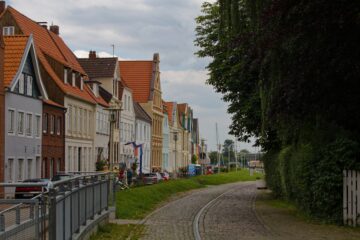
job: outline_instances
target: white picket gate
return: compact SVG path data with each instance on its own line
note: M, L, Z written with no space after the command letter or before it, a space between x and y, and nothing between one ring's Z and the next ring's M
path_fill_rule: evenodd
M348 170L344 170L343 173L344 177L343 178L343 213L344 225L356 226L360 226L360 171Z

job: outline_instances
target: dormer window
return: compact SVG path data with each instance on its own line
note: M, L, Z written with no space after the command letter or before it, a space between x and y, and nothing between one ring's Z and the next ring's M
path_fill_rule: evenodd
M20 75L19 82L19 92L20 94L24 94L24 88L25 78L24 80L25 76L23 73Z
M15 30L14 26L4 26L3 29L3 35L6 36L10 35L14 35L15 31Z
M94 83L93 82L92 89L93 87L93 92L96 97L98 97L99 93L99 91L98 84Z
M76 85L76 81L75 83L76 77L75 72L73 72L72 75L72 86L75 87Z
M26 83L27 88L26 91L26 95L31 96L32 96L33 86L33 77L31 76L27 76L27 80L26 78L27 84Z
M82 75L80 78L80 89L83 90L84 82Z
M64 83L66 83L67 85L68 81L68 71L67 70L69 69L65 68L64 69Z

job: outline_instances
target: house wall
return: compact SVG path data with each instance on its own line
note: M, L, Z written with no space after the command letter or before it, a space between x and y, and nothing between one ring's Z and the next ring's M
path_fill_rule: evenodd
M42 134L42 164L41 177L46 178L52 178L57 172L65 170L65 148L64 150L65 142L65 109L57 107L44 103L43 105L43 124L47 117L47 122L48 130L43 129ZM54 116L55 122L55 132L51 133L51 131L49 131L49 127L52 125L51 120L51 116ZM44 118L45 113L48 116Z
M136 120L136 143L139 144L143 144L143 158L142 171L143 173L147 173L151 172L150 158L151 156L151 124L138 118Z
M2 43L0 39L0 182L4 182L4 149L5 151L4 145L4 141L5 135L4 137L5 123L5 103L4 88L3 84L4 78L3 70L4 64L4 49ZM3 188L0 188L0 197L3 197Z
M172 171L171 167L169 163L169 147L170 149L169 134L170 134L169 127L168 115L166 114L164 114L163 121L163 132L162 157L162 170L167 170L165 171L171 172Z
M14 182L31 178L41 177L41 132L36 138L34 128L35 130L36 116L42 116L43 108L42 101L40 100L9 92L6 92L5 99L6 104L5 107L5 124L6 128L5 141L5 182ZM17 130L18 128L18 117L19 112L24 112L24 128L23 130L24 134L19 134ZM26 114L32 114L32 133L29 137L26 132L27 119ZM10 133L8 132L10 124L10 115L9 110L13 110L15 113L15 117L13 121L14 125L14 133ZM8 195L12 195L14 190L7 188L5 194Z
M109 149L108 149L110 129L109 116L109 111L105 110L105 108L99 105L97 105L96 110L96 126L95 147L94 151L95 155L95 161L104 160L108 160L108 157Z
M124 145L127 143L135 140L135 115L133 103L132 92L128 88L124 88L122 96L122 102L123 104L120 119L120 162L126 163L129 168L134 161L134 148L130 145Z
M95 171L94 143L95 135L95 105L90 104L70 97L65 97L65 107L67 108L66 117L66 125L65 129L66 133L65 138L65 171Z

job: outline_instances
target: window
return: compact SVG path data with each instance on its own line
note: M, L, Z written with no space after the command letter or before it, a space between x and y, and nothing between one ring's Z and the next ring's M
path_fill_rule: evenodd
M57 159L56 168L56 173L60 172L61 166L61 158L59 158Z
M17 131L19 135L23 135L24 133L24 112L18 112L18 124Z
M26 134L27 136L31 136L32 134L32 114L28 113L26 115Z
M61 117L57 117L57 128L56 129L57 135L60 135L61 133Z
M127 97L126 94L124 98L126 99L124 99L125 103L124 101L125 109L126 111L127 109Z
M13 178L14 160L15 159L10 158L9 160L8 158L8 171L7 169L8 175L8 180L9 182L13 182L14 179Z
M3 34L4 36L9 35L14 35L15 31L15 30L14 26L4 26L3 29Z
M67 68L64 68L64 83L68 83L68 73Z
M48 129L48 115L46 112L43 116L43 133L47 133Z
M23 163L24 165L24 160L22 159L18 159L18 179L16 180L20 181L23 180L23 174L24 168Z
M68 107L67 117L68 115L68 125L67 123L68 128L68 132L71 132L73 128L72 129L73 120L72 115L73 117L72 107L70 104Z
M32 163L32 159L28 159L27 162L27 174L26 178L28 179L32 178L32 168L33 170Z
M54 134L55 132L55 119L54 115L50 115L50 134Z
M128 109L130 112L130 96L128 96Z
M37 115L36 116L35 129L34 133L35 131L35 136L38 137L40 137L40 130L41 116Z
M84 82L82 75L80 78L80 89L83 90L83 86Z
M14 132L14 125L15 111L11 109L8 110L9 119L8 122L9 120L8 125L8 133L9 133L13 134Z
M72 86L75 87L76 85L76 81L75 83L76 77L75 79L76 76L74 71L72 74Z
M24 82L25 75L22 73L20 76L18 84L19 84L19 92L20 94L24 94L24 86L25 80Z
M37 156L36 159L36 178L40 178L41 176L41 164L40 157Z
M32 96L33 87L32 83L33 85L33 77L31 76L27 76L26 82L27 80L27 86L26 93L28 96Z

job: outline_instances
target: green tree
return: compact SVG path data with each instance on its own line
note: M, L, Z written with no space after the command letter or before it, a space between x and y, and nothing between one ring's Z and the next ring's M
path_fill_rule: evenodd
M211 164L217 164L218 160L218 153L215 151L211 151L210 153L209 151L209 156Z

